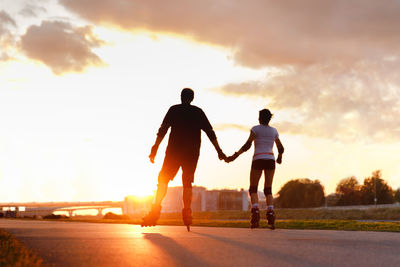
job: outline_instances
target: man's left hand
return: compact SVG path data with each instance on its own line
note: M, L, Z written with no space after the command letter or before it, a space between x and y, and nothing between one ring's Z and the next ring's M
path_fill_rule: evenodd
M157 153L158 147L159 146L153 145L152 149L151 147L151 152L149 156L150 162L153 163L154 163L154 160Z
M218 151L218 158L221 160L226 160L227 156L224 154L222 150Z

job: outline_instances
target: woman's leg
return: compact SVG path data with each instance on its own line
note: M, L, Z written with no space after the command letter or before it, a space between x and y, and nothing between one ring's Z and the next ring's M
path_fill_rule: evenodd
M257 204L258 206L258 186L259 180L261 176L263 170L251 169L250 176L250 187L249 191L252 205Z
M253 228L257 228L259 227L260 215L258 204L258 185L262 172L262 170L258 170L253 168L251 168L250 177L250 186L249 190L252 206L251 210L251 214L250 227Z
M272 189L272 185L275 169L266 169L264 175L265 173L264 195L265 193L266 199L266 203L268 208L272 208L273 210L273 200Z

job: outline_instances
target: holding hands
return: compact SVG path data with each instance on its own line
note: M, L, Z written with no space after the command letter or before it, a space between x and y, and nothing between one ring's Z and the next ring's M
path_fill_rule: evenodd
M221 160L223 160L227 163L229 163L235 160L240 154L241 153L236 152L232 155L228 157L221 151L223 150L217 151L218 153L218 158Z
M227 164L228 163L233 161L242 153L236 152L232 155L228 157L225 154L219 147L216 147L216 148L218 155L218 157L220 160L224 160Z
M235 160L240 154L239 152L235 152L234 154L226 158L225 161L227 163L229 163Z
M218 157L220 160L225 160L226 162L227 157L224 152L220 149L217 149Z

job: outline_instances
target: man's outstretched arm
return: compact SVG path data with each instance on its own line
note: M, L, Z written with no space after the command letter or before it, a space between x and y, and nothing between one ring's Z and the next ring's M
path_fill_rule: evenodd
M208 119L204 113L205 112L202 112L202 116L203 118L202 123L202 127L200 127L204 130L208 137L211 142L215 148L218 154L218 158L221 160L226 160L227 157L226 156L223 152L218 143L216 135Z
M151 152L149 156L150 162L153 163L158 150L158 148L163 139L167 132L170 126L171 126L170 121L171 113L170 109L167 113L158 131L156 140L154 144L151 149Z
M227 157L226 156L223 152L218 143L217 139L216 138L212 140L210 139L211 142L214 146L218 154L218 158L221 160L226 160Z
M218 158L221 160L225 160L227 158L220 147L216 137L215 133L212 128L209 128L205 130L205 131L209 139L215 148L218 154Z

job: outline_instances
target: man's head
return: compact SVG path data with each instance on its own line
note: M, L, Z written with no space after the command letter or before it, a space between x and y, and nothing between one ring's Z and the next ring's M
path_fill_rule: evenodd
M263 124L268 125L268 124L271 119L273 115L270 111L271 110L265 109L259 111L259 120L260 124Z
M189 104L193 101L194 97L194 91L192 89L188 88L184 88L181 92L181 100L183 104Z

